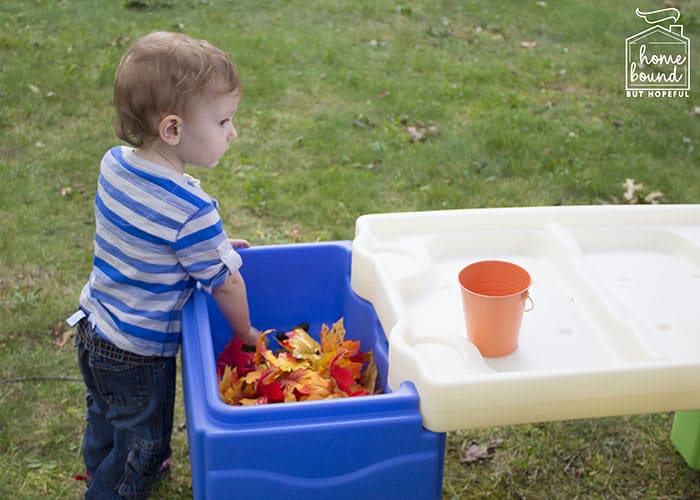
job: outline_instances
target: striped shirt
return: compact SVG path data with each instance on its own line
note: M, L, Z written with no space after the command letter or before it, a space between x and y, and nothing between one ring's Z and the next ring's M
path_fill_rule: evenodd
M95 200L96 225L93 266L88 282L81 293L80 304L98 333L122 349L146 356L175 356L181 340L181 310L198 282L204 290L211 292L242 265L241 258L232 247L223 228L216 201L209 197L192 177L139 158L130 147L116 146L106 153L102 161Z

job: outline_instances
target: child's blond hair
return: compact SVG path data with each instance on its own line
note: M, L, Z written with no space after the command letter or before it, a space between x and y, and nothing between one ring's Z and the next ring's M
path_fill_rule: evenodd
M140 39L123 57L116 72L114 91L116 114L115 132L118 137L137 147L149 142L158 136L158 126L161 119L169 114L186 115L190 103L194 97L205 95L240 91L241 84L239 76L229 55L204 40L196 40L180 33L154 32Z

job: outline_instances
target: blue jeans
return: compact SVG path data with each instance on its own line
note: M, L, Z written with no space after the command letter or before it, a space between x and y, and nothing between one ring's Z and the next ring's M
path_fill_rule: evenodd
M145 357L124 351L100 337L85 319L79 323L76 342L79 365L87 390L87 423L83 444L83 457L87 472L92 476L86 494L86 499L137 499L146 498L163 462L171 455L170 439L172 435L175 392L176 357Z

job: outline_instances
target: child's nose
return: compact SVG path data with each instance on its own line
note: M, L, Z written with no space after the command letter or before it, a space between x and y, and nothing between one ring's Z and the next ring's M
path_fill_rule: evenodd
M228 140L229 142L234 140L238 137L238 133L235 127L235 126L232 125L228 136Z

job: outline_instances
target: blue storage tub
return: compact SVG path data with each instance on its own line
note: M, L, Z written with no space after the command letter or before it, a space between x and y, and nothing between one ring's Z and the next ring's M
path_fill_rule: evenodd
M272 404L249 407L230 406L220 401L215 359L232 336L212 297L197 291L183 310L183 381L193 493L197 499L254 498L258 499L329 498L425 499L440 498L445 435L422 428L418 395L412 383L404 383L393 392L387 388L387 342L372 305L355 295L350 288L351 242L333 242L255 247L241 251L244 263L241 271L247 283L252 323L261 329L287 330L304 321L310 323L310 333L317 337L322 323L331 324L344 316L347 339L360 340L362 351L373 350L378 369L378 386L384 394L330 400Z

